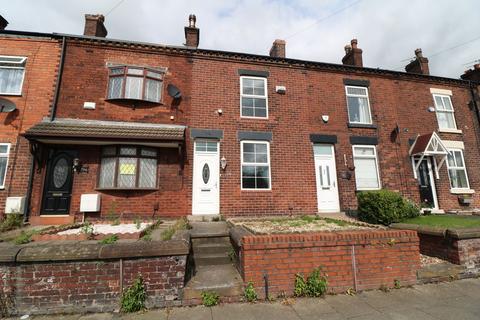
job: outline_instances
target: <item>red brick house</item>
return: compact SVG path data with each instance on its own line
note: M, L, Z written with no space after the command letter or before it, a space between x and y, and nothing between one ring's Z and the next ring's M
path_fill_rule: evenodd
M84 36L1 31L1 55L26 56L28 51L13 51L10 43L23 41L30 46L40 40L51 44L55 59L43 76L49 78L49 92L34 94L55 97L54 83L59 82L58 97L51 107L25 114L20 118L29 125L12 133L12 137L28 138L36 165L31 181L31 194L22 188L28 204L25 210L33 223L66 223L87 217L124 216L174 216L211 214L246 215L309 214L356 209L356 193L361 190L392 189L435 211L471 210L480 206L480 200L475 190L480 190L478 98L474 98L478 84L478 68L466 73L463 80L429 76L428 61L418 49L414 60L401 72L362 67L362 53L355 40L348 46L341 65L285 58L285 41L275 40L268 56L199 49L199 32L193 15L185 28L186 46L180 47L107 39L102 16L87 16ZM9 155L8 176L12 163L29 162L30 155L26 148L14 159ZM25 84L19 99L25 98ZM28 181L28 174L17 179ZM7 179L6 186L17 183ZM26 61L27 76L31 63ZM27 108L35 103L27 100Z

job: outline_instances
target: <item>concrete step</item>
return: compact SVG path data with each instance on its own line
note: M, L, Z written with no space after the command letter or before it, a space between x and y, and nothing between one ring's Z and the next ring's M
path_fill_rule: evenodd
M215 237L195 237L197 238L192 237L191 239L192 243L192 247L194 248L199 245L210 244L216 244L231 245L229 236L217 236Z
M205 291L214 291L222 297L230 297L241 296L243 293L243 282L241 277L235 267L231 264L224 264L226 265L203 266L198 267L195 275L186 285L184 289L184 300L193 299L201 299L201 293Z
M202 266L209 266L220 265L231 264L232 262L228 254L224 253L206 254L202 254L194 253L194 258L195 264L197 267Z
M227 254L232 250L232 246L228 243L206 243L204 244L198 244L193 246L193 252L196 254Z
M219 237L229 237L229 232L228 225L224 222L192 222L190 224L192 228L190 231L191 238L198 238Z

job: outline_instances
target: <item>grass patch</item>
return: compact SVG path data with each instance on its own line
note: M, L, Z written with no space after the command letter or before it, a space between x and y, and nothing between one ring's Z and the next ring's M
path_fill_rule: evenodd
M178 219L174 225L165 230L161 233L161 237L163 241L171 240L173 236L177 231L181 230L185 230L189 228L188 222L186 218L180 218L182 219Z
M119 238L118 235L114 234L111 235L106 237L99 241L100 244L112 244L118 241Z
M405 220L403 223L442 228L471 228L480 227L480 218L468 216L444 215L429 215L425 216L421 216Z

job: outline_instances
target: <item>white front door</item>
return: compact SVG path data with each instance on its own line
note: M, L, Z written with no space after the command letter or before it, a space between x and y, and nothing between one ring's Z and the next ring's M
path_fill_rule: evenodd
M210 140L196 140L194 146L193 186L192 205L192 215L211 214L219 214L219 145L218 141Z
M318 207L318 212L340 212L338 189L337 178L333 145L327 145L315 144L314 147L315 167L317 191Z

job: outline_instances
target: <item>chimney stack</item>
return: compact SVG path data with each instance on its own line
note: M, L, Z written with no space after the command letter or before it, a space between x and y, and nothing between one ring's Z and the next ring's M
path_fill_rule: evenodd
M284 40L276 39L273 43L269 53L270 57L283 58L287 57L286 56L286 41Z
M85 36L106 37L108 32L104 25L104 23L105 19L103 15L97 14L96 15L92 14L85 14L85 23L84 34Z
M461 78L465 80L469 80L473 81L480 82L480 64L478 63L474 65L473 69L466 70L464 74L460 76L462 77Z
M196 17L194 14L190 14L189 17L189 26L184 27L185 33L185 37L186 41L185 45L189 47L198 47L199 43L200 30L196 26Z
M347 44L345 47L345 55L342 60L343 65L348 65L360 67L363 67L362 51L363 50L357 47L358 42L357 39L352 39L350 45Z
M8 25L8 21L0 15L0 30L4 30L7 26Z
M429 66L428 64L429 62L427 58L423 57L422 51L423 50L419 48L415 50L415 59L410 62L405 68L406 72L411 73L421 74L425 75L429 75Z

